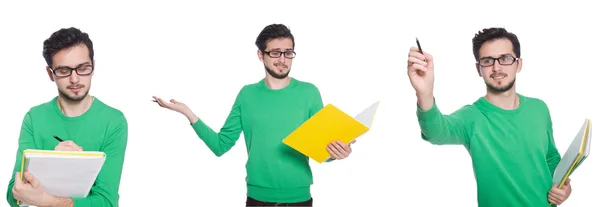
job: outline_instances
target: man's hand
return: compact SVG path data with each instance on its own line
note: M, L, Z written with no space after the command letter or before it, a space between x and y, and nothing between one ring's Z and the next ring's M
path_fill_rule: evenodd
M39 182L33 175L28 172L24 172L24 177L27 182L22 179L20 174L18 171L15 176L13 189L12 190L13 195L15 199L29 204L41 207L49 206L53 203L54 197L46 193L43 187Z
M558 189L558 185L554 185L548 194L548 198L549 202L556 205L560 205L565 201L567 200L571 193L570 177L569 179L568 177L561 189Z
M57 151L83 151L82 147L79 146L72 141L68 140L66 141L60 142L55 148L54 150Z
M153 99L157 102L160 107L166 108L173 111L178 112L186 116L191 124L193 124L197 122L198 118L191 110L188 106L181 102L175 101L177 100L172 99L168 102L162 99L155 96L153 96Z
M420 109L427 111L432 107L434 103L433 93L434 83L434 68L433 59L432 55L424 52L422 55L417 47L411 47L408 55L407 68L407 73L412 86L415 89L417 98L417 104Z
M351 147L349 146L354 143L355 143L356 140L354 140L347 145L339 141L335 141L328 144L327 149L331 156L331 159L339 160L344 159L348 157L352 151Z

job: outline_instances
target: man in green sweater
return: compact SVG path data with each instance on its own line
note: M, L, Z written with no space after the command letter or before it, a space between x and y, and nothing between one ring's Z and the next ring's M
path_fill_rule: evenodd
M433 93L434 71L433 57L427 53L420 53L418 48L410 48L408 63L408 75L417 95L417 114L423 140L438 145L463 145L471 155L477 186L479 207L541 207L564 202L571 194L571 186L567 183L561 190L552 185L552 177L555 169L561 158L554 143L551 117L547 105L541 100L516 93L516 74L521 71L520 44L516 36L502 28L489 28L481 31L472 40L477 72L483 79L487 87L487 93L471 105L467 105L448 115L442 114L437 107Z
M258 58L263 62L266 73L266 77L256 83L245 85L239 92L227 119L219 132L214 131L193 113L185 104L173 100L169 103L159 98L153 97L161 106L176 111L185 115L198 136L216 156L221 156L232 148L243 131L248 157L246 168L247 174L247 196L246 206L273 206L277 205L302 206L312 206L312 197L310 191L310 187L313 182L312 173L309 164L309 160L306 156L282 143L283 139L317 112L323 108L323 104L319 90L315 85L292 78L288 76L292 65L292 61L296 54L294 50L295 45L294 38L290 31L286 26L279 24L274 24L265 27L256 40ZM339 141L330 143L327 148L333 159L345 159L351 152L350 146Z
M8 186L7 197L8 204L13 207L17 207L17 200L41 207L117 207L119 196L118 192L128 135L128 127L127 122L122 112L103 103L99 99L88 94L90 89L92 77L94 73L94 54L93 45L88 35L75 28L68 28L56 31L44 42L43 55L47 63L46 70L51 81L55 82L58 89L58 96L47 102L33 107L25 114L20 133L13 174ZM45 192L44 188L32 174L25 172L23 181L20 175L22 152L27 149L32 149L66 151L103 151L106 155L106 160L88 196L84 198L73 198L53 196ZM52 136L57 136L66 141L59 142Z

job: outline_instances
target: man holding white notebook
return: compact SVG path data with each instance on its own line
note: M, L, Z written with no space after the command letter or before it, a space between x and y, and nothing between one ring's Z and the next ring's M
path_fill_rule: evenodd
M516 77L523 65L521 57L520 44L516 35L507 31L503 28L488 28L479 32L472 40L477 74L482 78L487 87L487 93L472 104L467 105L450 114L443 114L438 107L433 92L435 70L433 57L419 48L410 48L407 70L410 81L417 94L417 113L422 139L437 145L463 145L470 154L477 185L478 206L492 207L561 205L571 194L571 187L568 182L561 190L552 184L552 176L561 158L554 142L552 120L547 105L540 99L523 95L516 92Z
M43 44L43 56L47 62L46 71L51 81L55 82L58 90L58 96L47 102L33 107L25 114L21 129L13 174L8 186L7 199L9 205L15 207L22 203L38 206L67 207L118 206L119 195L118 193L128 136L128 124L122 112L105 104L95 97L89 95L90 86L95 67L93 45L87 34L75 28L66 28L55 31ZM31 172L27 171L21 176L22 161L25 150L44 150L67 151L95 151L86 154L99 154L105 156L105 160L95 164L96 169L103 165L86 197L62 197L53 195L46 190L41 181L44 176L37 177L33 175L40 169L50 162L39 162L39 159L33 159L30 164L34 166ZM56 168L54 174L61 169L66 170L67 164L52 166L45 166L48 169ZM81 185L91 186L91 183L82 183ZM77 165L78 168L84 168L84 165ZM82 178L72 177L73 180Z

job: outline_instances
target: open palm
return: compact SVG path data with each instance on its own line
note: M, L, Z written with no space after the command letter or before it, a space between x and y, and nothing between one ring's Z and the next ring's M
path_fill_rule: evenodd
M177 100L171 99L169 102L165 101L162 99L155 96L153 96L154 99L161 107L169 109L183 114L184 113L187 111L189 111L189 109L184 103L176 101Z

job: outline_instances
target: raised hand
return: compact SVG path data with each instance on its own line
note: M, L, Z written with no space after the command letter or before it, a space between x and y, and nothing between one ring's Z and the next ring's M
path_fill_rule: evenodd
M412 47L409 52L408 63L408 75L411 83L413 87L416 91L418 95L426 95L433 94L433 89L434 75L433 71L434 67L433 62L433 57L427 53L421 54L417 47Z
M433 58L430 54L424 52L422 55L417 47L411 47L408 55L407 68L407 73L409 77L411 84L415 90L418 98L418 103L420 108L424 110L428 110L433 104L434 69Z

